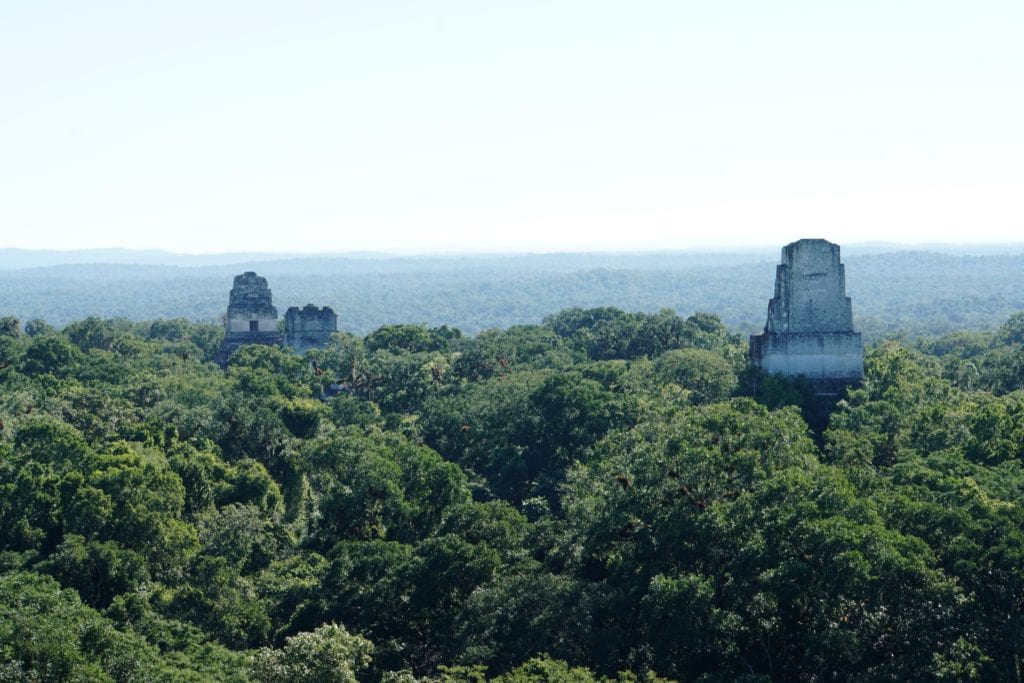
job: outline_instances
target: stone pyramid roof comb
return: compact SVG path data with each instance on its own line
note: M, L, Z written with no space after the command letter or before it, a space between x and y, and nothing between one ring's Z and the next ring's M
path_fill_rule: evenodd
M777 265L774 296L769 300L767 319L763 333L750 338L750 356L753 363L768 372L791 376L802 375L825 383L858 381L863 376L863 347L860 335L854 331L850 298L846 296L845 269L840 260L840 246L823 239L802 239L783 246L781 253L781 263Z

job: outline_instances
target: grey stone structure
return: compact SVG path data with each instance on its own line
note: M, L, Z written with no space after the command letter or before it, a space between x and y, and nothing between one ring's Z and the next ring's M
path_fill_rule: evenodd
M307 304L304 308L291 307L286 311L284 344L298 353L304 353L309 349L322 347L327 344L332 334L337 331L337 316L330 307L317 308L314 304Z
M226 321L226 334L216 357L218 363L225 367L232 353L243 344L285 345L299 353L326 345L332 333L337 332L337 316L330 307L318 308L311 303L302 308L292 307L287 310L285 317L285 331L283 336L279 330L277 310L273 304L271 291L265 278L251 271L236 276L230 293Z
M854 331L850 298L845 295L845 269L840 260L840 246L822 239L803 239L782 247L781 264L777 266L774 297L769 301L767 321L763 333L750 337L750 361L769 373L778 373L788 377L805 376L814 383L820 394L837 394L847 385L859 383L863 377L863 345L860 333Z
M249 271L235 277L229 297L226 324L226 335L217 356L217 361L223 365L239 345L248 344L281 345L282 336L278 328L278 313L272 302L272 293L265 278Z

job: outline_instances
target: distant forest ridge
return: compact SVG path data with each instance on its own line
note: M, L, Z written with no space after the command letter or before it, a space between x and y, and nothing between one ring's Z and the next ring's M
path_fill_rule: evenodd
M772 246L761 245L729 249L708 247L691 249L624 252L536 253L511 252L507 253L445 252L403 255L387 252L354 252L313 254L262 252L235 252L204 254L188 254L155 249L144 250L119 248L64 250L0 248L0 270L37 268L53 266L92 264L150 265L196 267L315 259L367 261L401 261L404 267L441 263L451 259L487 259L523 256L554 261L588 259L605 260L638 257L645 260L651 257L667 257L675 260L726 256L741 257L775 257L782 245ZM908 244L881 242L842 244L844 254L848 255L902 251L921 251L959 255L995 255L1024 253L1024 242L983 244L956 244L942 243Z
M369 254L282 257L274 254L190 255L120 250L81 252L42 252L0 249L0 314L27 320L38 318L58 327L92 315L140 320L181 317L199 321L217 321L224 313L233 275L250 269L268 278L280 315L291 305L329 305L339 314L339 328L362 335L389 323L410 322L454 326L472 335L489 328L535 323L563 308L611 306L625 310L653 312L667 307L683 315L711 311L737 332L756 332L763 326L780 249L760 248L718 253L699 252L504 254L408 256ZM1024 245L935 245L927 251L902 248L897 245L843 245L848 295L852 298L856 326L870 339L903 334L913 336L998 326L1012 313L1024 309ZM104 263L72 263L76 258L108 261Z

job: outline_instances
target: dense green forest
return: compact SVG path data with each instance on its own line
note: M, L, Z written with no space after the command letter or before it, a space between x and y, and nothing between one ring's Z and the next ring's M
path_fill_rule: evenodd
M808 385L758 375L746 367L746 342L713 314L628 313L612 308L569 308L535 323L465 335L454 327L392 324L361 335L338 333L329 347L301 357L274 347L242 346L223 370L212 362L222 328L178 318L146 322L88 317L56 330L40 320L0 319L0 681L547 681L1022 680L1024 645L1024 312L1006 316L988 329L874 342L866 350L866 380L835 404L824 422Z
M0 310L26 321L38 318L58 327L94 315L139 321L181 317L201 322L217 322L225 311L233 275L251 269L268 278L279 311L309 303L331 306L339 315L339 329L362 336L385 324L422 323L432 328L447 325L474 335L491 328L540 323L546 315L565 308L607 306L652 313L669 307L685 317L699 311L714 311L732 331L755 333L763 327L767 300L772 294L778 250L722 254L652 253L501 255L446 257L331 257L252 261L215 265L68 264L59 266L14 269L0 257ZM898 336L938 335L963 329L994 328L1024 306L1024 255L1020 244L1001 253L955 253L883 251L844 247L848 293L853 301L857 327L870 340Z

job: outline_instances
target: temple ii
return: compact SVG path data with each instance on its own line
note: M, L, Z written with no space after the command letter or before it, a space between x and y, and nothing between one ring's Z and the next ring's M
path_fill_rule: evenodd
M765 371L791 377L806 376L815 386L822 395L839 394L846 385L859 383L863 377L863 346L861 335L853 329L851 301L845 292L845 271L840 259L840 246L822 239L803 239L783 246L781 264L777 266L774 297L769 301L767 321L763 333L750 337L750 361Z

